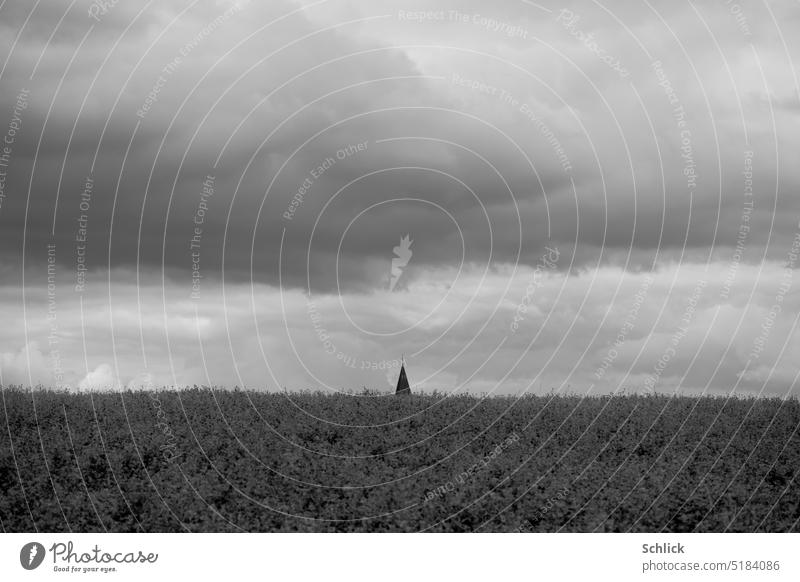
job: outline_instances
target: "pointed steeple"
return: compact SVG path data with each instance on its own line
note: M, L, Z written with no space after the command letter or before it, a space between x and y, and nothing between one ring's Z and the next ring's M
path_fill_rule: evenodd
M396 391L396 395L403 394L411 394L411 391L404 365L404 357L401 364L401 368L397 384Z

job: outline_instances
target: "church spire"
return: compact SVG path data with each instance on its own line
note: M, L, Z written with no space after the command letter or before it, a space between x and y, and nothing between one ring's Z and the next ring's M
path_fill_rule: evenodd
M403 394L410 394L411 390L406 373L404 363L404 356L401 361L401 368L397 384L396 391L396 395Z

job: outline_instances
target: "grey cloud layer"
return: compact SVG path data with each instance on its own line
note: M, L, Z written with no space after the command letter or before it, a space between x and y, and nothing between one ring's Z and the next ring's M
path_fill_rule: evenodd
M679 256L682 247L734 246L741 219L744 152L754 150L753 174L758 193L747 260L757 260L760 248L777 257L792 235L793 221L779 219L797 211L798 174L784 156L798 146L798 121L792 63L795 42L777 37L766 6L743 3L749 26L746 36L725 6L671 9L665 14L635 3L611 15L583 2L549 12L511 1L491 8L443 3L428 21L414 21L402 1L300 9L293 4L116 4L95 23L82 4L65 13L62 7L40 6L29 16L26 2L4 5L3 42L8 59L1 96L6 111L22 86L31 90L31 104L14 150L7 198L2 209L2 246L10 258L20 253L26 202L28 252L39 255L55 219L55 240L69 249L87 175L96 185L89 219L89 265L142 263L187 270L187 245L203 179L215 175L216 193L207 216L203 253L208 275L220 274L224 239L226 277L247 277L252 257L258 279L275 283L281 233L286 226L284 284L304 285L310 230L335 191L346 187L316 224L310 271L320 274L311 286L330 289L336 284L325 271L350 219L373 203L412 196L439 203L470 231L470 261L487 259L492 225L494 261L514 262L521 245L524 262L549 240L576 245L577 256L593 264L602 250L629 247L657 252ZM457 257L440 252L458 233L408 207L358 222L342 260L353 288L373 286L375 276L364 267L406 230L416 229L418 261L450 266ZM346 145L365 142L369 151L338 162L315 182L290 223L282 215L311 171ZM622 77L602 59L623 61L629 77ZM793 14L786 6L778 5L778 18ZM367 231L386 235L377 242ZM497 167L502 179L479 156Z

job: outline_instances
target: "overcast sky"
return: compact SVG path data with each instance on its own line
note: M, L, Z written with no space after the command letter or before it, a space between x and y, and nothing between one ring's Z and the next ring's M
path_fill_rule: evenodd
M798 2L547 2L269 1L36 2L8 0L0 5L0 356L0 382L88 389L104 386L213 384L268 389L392 389L404 353L413 389L497 393L572 391L797 394L800 237L800 86L798 82Z

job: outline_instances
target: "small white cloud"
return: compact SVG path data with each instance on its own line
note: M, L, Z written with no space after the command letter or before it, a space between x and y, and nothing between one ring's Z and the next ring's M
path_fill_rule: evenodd
M50 373L46 358L39 349L38 342L32 341L15 353L11 352L0 353L0 381L4 385L21 385L25 386L50 385L53 379Z
M109 364L103 363L98 366L94 371L90 372L79 382L78 386L80 391L104 390L119 390L120 384Z
M125 385L125 390L149 390L158 389L158 385L151 374L145 373L139 373Z

